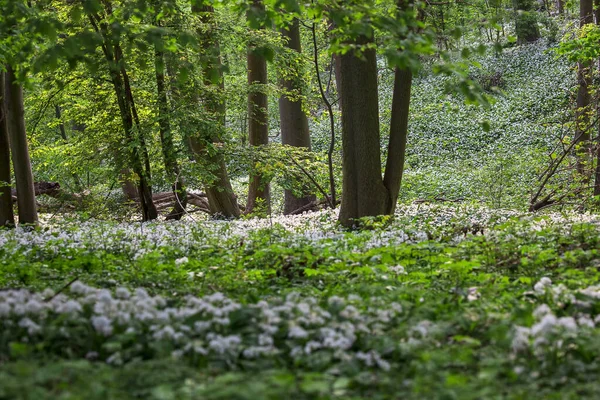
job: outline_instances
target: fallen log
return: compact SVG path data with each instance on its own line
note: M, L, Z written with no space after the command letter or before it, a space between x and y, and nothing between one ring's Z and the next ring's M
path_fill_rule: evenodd
M35 196L43 195L43 194L47 195L51 197L60 197L61 193L61 188L59 182L35 182L34 185ZM17 196L17 192L15 188L11 189L11 194L14 202L16 202Z

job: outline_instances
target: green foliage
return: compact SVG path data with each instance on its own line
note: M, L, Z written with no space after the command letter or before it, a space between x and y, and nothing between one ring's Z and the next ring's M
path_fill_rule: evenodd
M335 226L335 212L326 212L298 217L226 222L128 225L108 223L62 224L32 233L0 231L0 285L32 289L35 293L0 291L0 359L1 397L10 398L193 398L335 398L387 398L398 395L413 398L466 395L476 398L502 393L509 397L546 398L550 396L593 395L599 391L595 378L598 332L594 320L598 312L598 229L591 216L562 215L534 216L467 206L422 205L399 208L393 219L365 222L371 229L346 233ZM173 317L146 320L139 309L127 319L112 312L130 306L154 313L154 308L169 310ZM193 333L197 322L224 340L235 340L218 352L205 333ZM248 354L260 340L263 351L271 343L276 352ZM180 319L173 316L193 303L200 307ZM24 304L11 302L6 315L6 301L23 297ZM75 278L104 290L98 290L71 281ZM293 310L283 319L271 319L287 309ZM110 326L94 318L104 315L111 319ZM333 340L351 337L351 347ZM186 350L186 342L199 347L199 352Z

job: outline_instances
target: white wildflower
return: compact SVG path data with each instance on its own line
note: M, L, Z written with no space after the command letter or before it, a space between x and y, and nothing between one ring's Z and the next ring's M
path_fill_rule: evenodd
M414 336L415 333L418 333L421 338L424 338L428 336L433 326L432 322L428 320L423 320L418 323L418 324L411 328L411 332Z
M209 343L209 348L217 353L221 354L232 351L241 343L241 338L236 335L224 336L216 335L212 335L211 334L212 338Z
M89 293L92 288L91 288L79 281L75 281L70 287L70 292L74 294L80 295L84 295Z
M578 325L582 327L587 326L585 327L593 328L595 327L595 323L590 318L583 316L578 318Z
M513 337L512 344L511 346L514 352L518 352L527 349L529 346L529 341L531 330L528 328L520 326L515 326Z
M82 311L82 307L80 303L74 300L69 300L66 302L61 304L56 308L56 312L58 313L65 314L74 314Z
M188 257L182 257L175 260L175 264L178 266L185 264L187 264L189 261Z
M577 330L577 324L574 318L570 317L562 317L558 319L557 324L563 327L568 330L573 331Z
M309 341L304 347L304 351L306 354L310 354L315 350L322 348L322 344L319 342L313 341Z
M531 329L531 333L535 336L537 336L541 334L544 335L550 332L557 323L558 321L554 315L550 313L543 316L540 322L534 325Z
M469 287L467 291L467 301L471 302L476 300L480 298L481 295L480 294L477 287Z
M11 305L5 302L1 302L0 305L0 317L7 317L9 316L11 312Z
M29 335L37 334L40 330L41 332L41 327L36 323L29 318L23 318L18 323L19 327L28 329L27 330Z
M538 320L548 314L551 314L552 312L550 308L547 304L542 304L536 308L533 313L533 316Z
M91 321L94 328L97 332L105 336L109 336L113 333L113 328L110 319L103 315L97 316L92 317Z
M345 309L340 312L340 316L346 319L350 320L354 320L359 319L361 315L358 309L352 305L348 305Z
M131 295L130 291L126 288L124 287L120 287L116 289L115 296L119 299L129 299Z
M308 337L308 332L302 328L298 326L292 326L288 332L288 337L294 339L303 339Z
M543 294L547 288L551 287L552 283L551 279L547 277L542 277L534 286L534 291L539 294Z
M392 266L388 268L389 270L397 275L403 275L408 273L405 270L404 266L400 265L395 265L397 266Z
M44 306L41 303L34 299L30 299L25 305L25 309L27 313L33 314L37 314L42 310Z
M328 299L328 303L330 306L339 307L343 306L345 304L345 300L343 298L336 296L332 296Z

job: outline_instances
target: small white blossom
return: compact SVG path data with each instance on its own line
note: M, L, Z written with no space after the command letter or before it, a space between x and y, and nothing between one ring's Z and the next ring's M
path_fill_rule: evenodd
M175 260L175 264L178 266L185 264L187 264L189 261L188 257L182 257Z
M123 287L120 287L116 289L115 296L120 299L124 299L122 300L128 299L131 297L131 293L130 292L127 288Z
M303 339L308 337L308 332L302 328L298 326L292 326L288 332L288 337L294 339Z
M536 336L541 334L544 335L550 332L557 323L558 321L554 315L550 313L543 316L540 322L534 325L531 329L532 335Z
M102 315L103 316L96 316L92 317L91 321L94 328L97 332L105 336L110 336L113 332L113 328L111 322L107 317Z
M27 330L29 335L33 335L41 331L41 327L30 319L31 318L24 318L19 321L19 327L28 329Z
M64 303L59 305L56 309L57 314L58 313L65 314L74 314L78 313L82 311L82 307L80 303L74 300L68 300L68 301Z
M534 291L539 294L543 294L547 288L551 287L552 283L551 279L547 277L542 277L534 286Z

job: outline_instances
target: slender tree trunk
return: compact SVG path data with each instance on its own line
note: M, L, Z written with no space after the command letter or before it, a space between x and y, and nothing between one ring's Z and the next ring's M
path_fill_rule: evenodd
M593 196L600 196L600 125L599 123L596 131L597 135L595 145L596 161L594 181L594 189ZM600 0L594 0L594 21L597 26L600 26ZM596 95L596 115L600 120L600 98ZM597 62L597 71L600 72L600 58Z
M9 145L5 95L5 73L0 71L0 227L11 227L15 225L11 192L10 146Z
M577 167L578 171L583 174L589 176L589 171L585 170L589 168L590 136L590 106L591 102L590 87L592 84L591 63L587 62L579 62L577 66L577 73L578 87L576 105L576 120L575 139L578 144L576 151L578 160ZM580 27L593 23L593 0L580 0Z
M141 126L131 87L124 60L122 51L118 43L114 45L117 64L121 65L120 72L123 79L126 105L130 111L134 124L131 131L135 140L140 144L134 147L137 154L133 157L139 160L140 154L143 164L139 167L139 189L144 221L154 220L158 217L158 213L153 201L151 182L151 172L149 156L145 139Z
M388 189L390 196L390 201L387 213L394 214L403 175L408 131L408 122L412 80L412 72L407 69L396 68L391 112L390 135L384 178L384 185Z
M340 57L342 108L343 185L341 209L339 215L340 222L345 226L351 226L356 223L356 219L367 216L373 216L385 214L390 206L390 196L383 182L381 172L378 94L376 54L373 49L362 50L362 58L353 50L349 51ZM360 46L366 44L370 41L362 36L357 42Z
M87 14L94 29L103 39L102 49L108 64L111 80L114 87L124 129L127 143L131 148L130 153L130 158L133 170L139 179L138 186L138 192L142 213L143 221L149 221L157 218L158 214L152 198L152 193L149 159L147 150L138 117L128 76L122 51L118 42L116 42L105 21L98 14ZM108 16L112 15L111 3L103 2Z
M11 149L16 186L19 224L37 224L38 218L34 187L34 183L30 160L25 125L23 95L22 87L16 80L14 72L10 66L8 66L5 81L8 123L9 140Z
M267 64L265 58L255 52L251 44L247 56L249 95L248 93L249 137L249 142L250 146L263 146L268 144L268 98L264 88L268 83L267 74ZM261 174L252 167L250 173L250 180L246 210L249 213L256 211L256 207L260 204L261 208L268 213L270 213L270 185ZM252 8L265 9L261 0L253 0Z
M559 15L563 15L564 13L564 0L556 0L556 3L557 11Z
M166 217L167 220L180 220L185 214L185 208L187 204L187 194L185 188L185 184L177 161L170 122L168 101L165 83L165 73L164 54L155 46L155 73L157 88L157 103L161 144L164 162L167 178L171 184L175 199L175 203L173 209Z
M308 121L303 109L301 97L302 93L302 86L300 80L301 72L298 64L302 52L301 47L299 21L295 18L290 26L281 30L281 34L287 41L287 47L297 53L297 56L292 59L288 64L283 75L280 80L280 85L284 91L279 100L279 106L282 142L283 144L298 147L306 148L310 150L311 144ZM305 206L316 200L316 196L312 194L302 197L297 197L289 190L285 190L284 195L284 214L288 214Z
M223 133L225 128L226 106L223 94L224 90L224 80L221 65L221 57L213 9L211 6L193 7L194 12L200 14L200 18L204 25L203 30L199 32L201 45L206 55L212 54L212 60L203 67L204 81L205 88L203 102L206 112L210 117L211 123L202 126L198 135L190 138L190 146L196 157L202 157L206 159L211 173L214 177L212 181L207 183L205 187L211 215L227 218L236 218L241 215L236 196L230 182L223 154L219 149L209 152L207 146L217 146L223 141ZM210 75L216 75L217 79L216 83L210 80Z
M68 139L66 132L64 121L62 119L62 113L61 108L57 103L55 106L55 115L59 123L59 129L60 135L64 142L67 143ZM72 173L71 175L74 181L75 187L78 192L82 192L82 188L80 179L76 173Z

